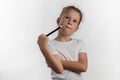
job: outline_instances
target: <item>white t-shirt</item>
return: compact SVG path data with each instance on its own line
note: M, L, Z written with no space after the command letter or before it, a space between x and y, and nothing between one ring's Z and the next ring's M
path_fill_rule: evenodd
M86 54L85 46L82 40L80 39L73 39L70 41L66 42L62 42L54 40L50 40L48 43L48 47L52 54L56 54L60 56L61 58L62 59L72 61L78 61L78 54L81 52L85 52ZM51 78L54 80L81 80L81 76L80 73L76 73L68 70L64 70L62 74L59 74L55 73L52 69L51 72Z

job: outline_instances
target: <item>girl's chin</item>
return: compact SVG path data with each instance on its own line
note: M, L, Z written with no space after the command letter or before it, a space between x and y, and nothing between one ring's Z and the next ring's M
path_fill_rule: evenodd
M63 33L64 36L71 36L71 33Z

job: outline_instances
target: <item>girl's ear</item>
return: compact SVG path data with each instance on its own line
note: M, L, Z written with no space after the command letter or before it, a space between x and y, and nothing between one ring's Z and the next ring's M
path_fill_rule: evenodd
M60 20L59 16L56 21L59 26Z

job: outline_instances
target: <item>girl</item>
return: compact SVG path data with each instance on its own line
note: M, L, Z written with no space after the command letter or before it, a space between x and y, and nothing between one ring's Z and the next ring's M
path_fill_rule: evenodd
M59 29L58 34L56 38L52 40L48 40L48 37L42 33L39 37L37 42L41 51L45 58L48 65L51 69L51 78L54 80L80 80L80 74L81 72L85 72L87 69L87 56L84 45L83 41L81 39L77 39L71 38L72 34L78 30L80 22L81 22L82 18L82 14L80 10L74 6L66 6L68 7L64 7L60 15L57 20L57 24L62 27Z

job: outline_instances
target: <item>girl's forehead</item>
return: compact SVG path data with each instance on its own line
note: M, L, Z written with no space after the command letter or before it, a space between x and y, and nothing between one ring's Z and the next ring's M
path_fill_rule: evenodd
M66 14L76 14L80 16L78 12L74 10L69 10L64 13Z
M72 17L75 18L80 19L80 16L78 12L74 10L69 10L65 12L64 15L65 17L67 15Z

